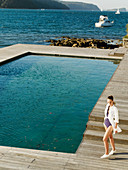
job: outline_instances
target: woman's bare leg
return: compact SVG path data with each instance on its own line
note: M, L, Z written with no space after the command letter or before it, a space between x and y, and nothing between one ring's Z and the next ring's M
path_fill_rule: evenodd
M105 124L104 125L105 130L106 132L107 128Z
M115 151L115 146L113 137L112 133L111 133L109 138L111 146L112 146L112 150Z
M106 130L106 132L105 132L103 140L105 148L105 154L108 155L109 154L109 150L108 139L109 138L111 134L113 129L112 126L109 126Z

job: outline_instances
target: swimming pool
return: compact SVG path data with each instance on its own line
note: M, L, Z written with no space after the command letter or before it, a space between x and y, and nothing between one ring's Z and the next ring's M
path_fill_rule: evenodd
M88 122L88 116L114 72L118 65L113 64L113 62L101 60L94 60L73 58L38 56L30 55L1 66L0 69L0 131L0 145L7 146L54 151L74 153L77 149L82 139L83 132L85 131L87 120Z

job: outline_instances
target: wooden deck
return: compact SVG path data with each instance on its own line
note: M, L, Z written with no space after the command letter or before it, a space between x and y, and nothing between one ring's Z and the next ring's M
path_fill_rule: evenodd
M25 170L27 169L40 170L95 170L99 169L106 170L128 170L128 49L124 49L126 50L122 60L119 65L100 97L92 111L89 117L89 121L88 122L87 127L83 135L83 139L76 153L75 154L55 152L47 151L43 151L27 149L16 148L0 146L0 170L15 169L20 170L18 169ZM115 97L116 104L118 108L120 117L120 126L123 130L121 134L116 134L114 137L115 140L117 153L113 155L107 159L103 160L99 158L104 154L104 146L102 141L103 133L104 135L103 120L104 115L103 113L105 108L107 96L111 94ZM29 49L24 49L20 46L21 50L16 50L17 55L14 52L14 45L12 50L11 48L5 48L8 52L10 49L10 54L12 54L12 57L23 53L23 49L27 53ZM0 55L0 62L4 61L7 56L7 61L10 56L2 48ZM111 52L111 57L116 56L115 52L109 51L100 51L101 55L109 56ZM116 50L116 54L124 53L124 50L120 52ZM83 55L88 55L89 51L88 53ZM32 51L32 45L31 48Z

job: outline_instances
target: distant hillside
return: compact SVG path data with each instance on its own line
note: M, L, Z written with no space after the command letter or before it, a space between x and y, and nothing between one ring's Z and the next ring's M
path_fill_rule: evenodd
M0 0L0 8L29 8L27 7L32 8L34 8L35 10L36 6L31 0Z
M94 11L100 11L100 10L96 5L87 3L79 2L75 2L61 1L63 4L69 7L69 9L74 10L81 10Z
M126 12L128 10L125 8L119 8L120 12ZM117 11L119 9L114 8L116 9L109 9L106 11Z
M70 9L68 7L59 1L57 0L30 0L33 1L35 3L36 3L37 6L40 10L40 8L49 9Z
M69 9L68 7L60 2L53 0L0 0L0 8L16 8L21 9L19 8L24 9L39 9L43 8L46 9Z

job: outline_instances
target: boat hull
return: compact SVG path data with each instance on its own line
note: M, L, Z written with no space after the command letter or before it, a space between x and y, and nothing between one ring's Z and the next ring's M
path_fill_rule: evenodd
M113 24L114 23L95 23L95 27L111 27Z

